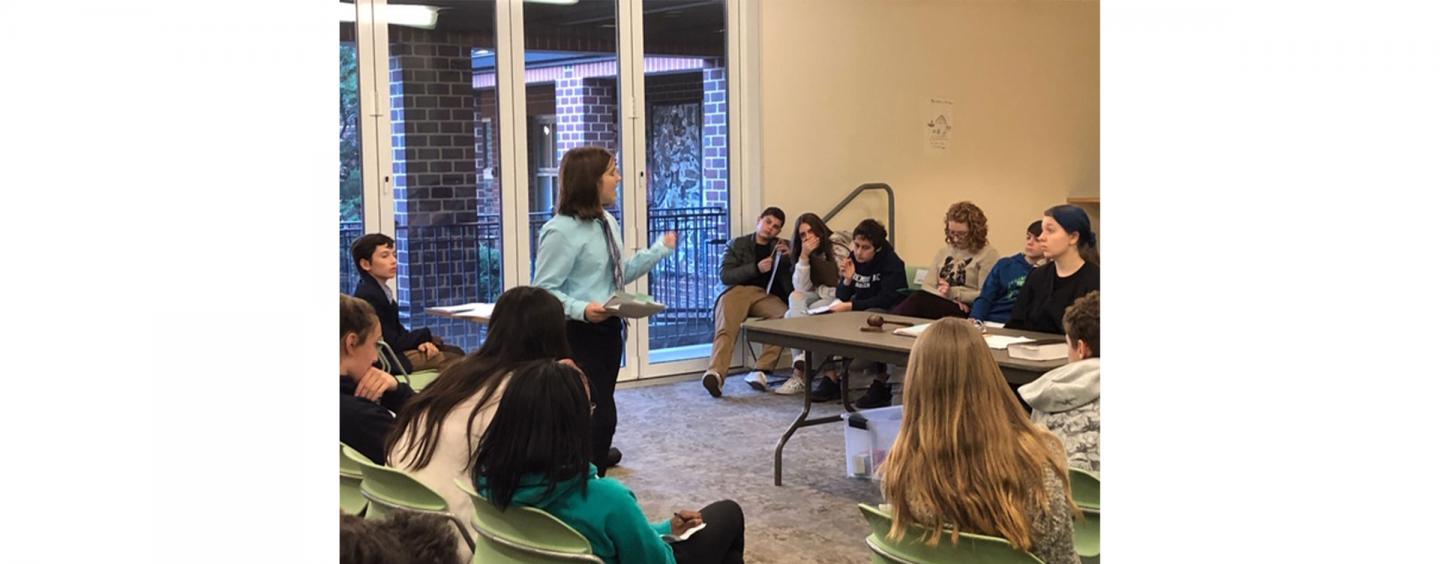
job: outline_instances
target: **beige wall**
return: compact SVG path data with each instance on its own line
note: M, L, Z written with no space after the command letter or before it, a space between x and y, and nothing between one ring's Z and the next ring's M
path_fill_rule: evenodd
M966 199L976 202L990 218L991 243L1007 255L1023 246L1023 229L1049 206L1064 202L1067 196L1099 194L1099 2L1076 0L768 0L760 2L759 70L761 183L759 191L764 205L780 205L792 218L805 210L824 214L855 186L867 182L888 182L896 189L897 247L908 263L926 263L943 242L941 219L949 203ZM936 156L925 153L924 132L930 98L953 100L955 125L950 151ZM833 228L850 229L864 216L885 217L882 197L864 196L833 222Z

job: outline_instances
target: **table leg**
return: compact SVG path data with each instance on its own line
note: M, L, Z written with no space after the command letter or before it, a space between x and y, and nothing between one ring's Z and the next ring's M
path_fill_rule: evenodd
M851 360L847 359L842 364L840 380L842 404L845 410L852 413L858 411L852 405L849 394L849 386L848 377Z
M805 351L805 363L807 368L804 381L803 402L802 411L780 438L775 449L774 462L774 486L782 486L782 458L783 448L794 433L805 422L811 407L811 386L816 370L812 369L813 365L813 352Z

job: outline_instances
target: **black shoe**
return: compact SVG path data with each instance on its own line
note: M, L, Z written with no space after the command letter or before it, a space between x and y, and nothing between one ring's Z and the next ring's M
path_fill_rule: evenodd
M818 385L811 395L811 402L824 402L833 401L839 398L841 390L838 383L824 376L820 376Z
M892 391L891 384L876 379L867 388L864 396L855 402L855 406L864 409L890 406L892 399Z
M604 456L602 456L593 461L597 469L597 473L598 477L605 477L608 470L612 467L618 465L622 457L621 451L617 448L611 447Z
M717 373L712 371L707 371L702 378L702 384L709 394L714 398L720 398L722 395L722 391L724 383L724 377Z

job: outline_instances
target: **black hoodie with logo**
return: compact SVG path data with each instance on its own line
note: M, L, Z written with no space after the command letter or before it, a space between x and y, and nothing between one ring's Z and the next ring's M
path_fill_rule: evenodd
M852 303L852 311L863 311L876 308L889 310L905 298L901 291L909 286L906 276L906 265L888 244L878 250L874 258L867 262L855 261L855 274L851 283L843 283L837 288L836 296L839 300Z

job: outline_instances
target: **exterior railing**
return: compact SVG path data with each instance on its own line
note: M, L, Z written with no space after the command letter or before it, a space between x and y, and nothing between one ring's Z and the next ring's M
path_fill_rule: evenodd
M399 300L402 320L409 326L428 327L446 341L470 351L477 349L484 337L480 327L467 322L429 316L422 311L424 307L480 301L494 301L503 290L501 220L497 214L482 214L472 223L399 227L396 232L401 263ZM651 350L710 343L713 333L713 303L721 288L719 274L724 248L708 242L728 235L727 212L719 206L649 210L647 244L669 231L678 232L677 252L656 266L650 275L648 293L669 307L650 319ZM364 232L361 222L340 222L341 293L353 293L359 274L350 256L350 244ZM551 215L548 211L529 214L528 229L531 242L531 265L538 248L538 233Z

